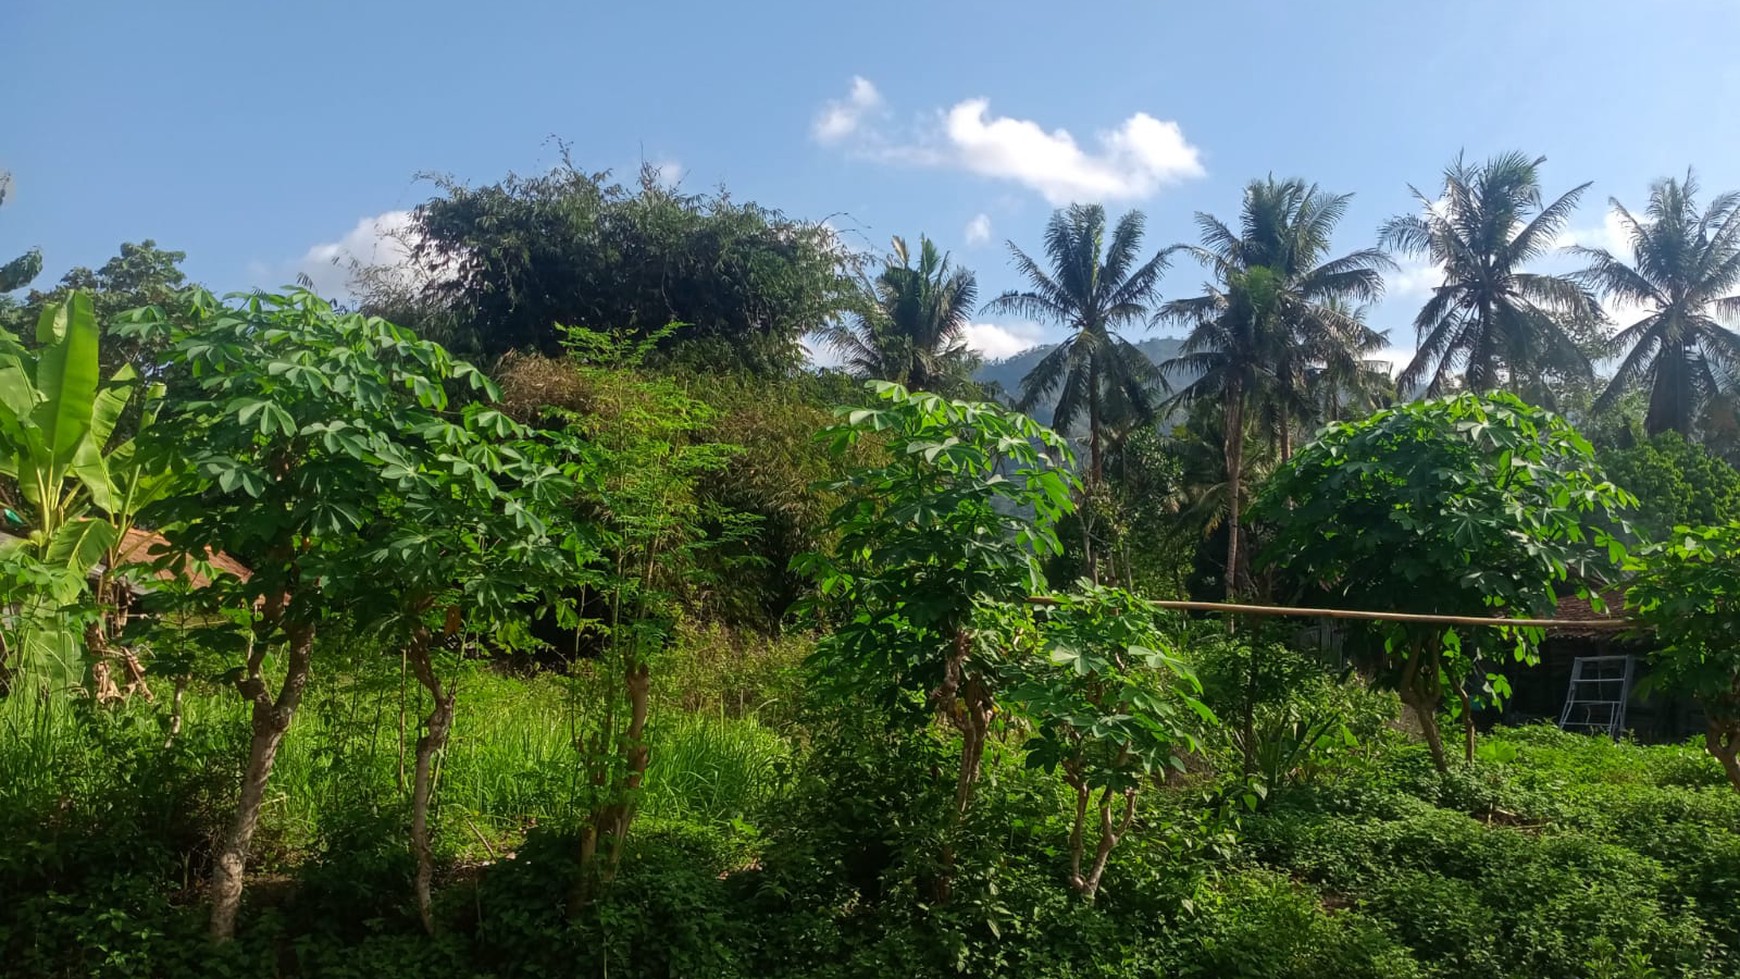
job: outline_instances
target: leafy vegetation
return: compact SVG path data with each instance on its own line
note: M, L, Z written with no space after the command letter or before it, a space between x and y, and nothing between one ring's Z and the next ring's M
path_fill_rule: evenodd
M1733 633L1740 443L1727 328L1732 194L1699 209L1692 180L1659 184L1624 256L1584 250L1580 277L1539 272L1581 190L1547 204L1530 156L1451 166L1443 189L1378 237L1444 275L1421 317L1422 354L1396 386L1370 359L1390 342L1364 318L1393 263L1386 251L1337 244L1348 199L1296 178L1250 182L1236 227L1201 215L1199 244L1144 251L1145 219L1078 204L1053 214L1038 259L1011 245L1027 285L988 304L1063 326L1067 340L1027 360L1020 405L1055 410L1053 432L972 380L976 277L922 235L872 269L829 228L718 194L688 195L649 169L628 189L572 167L477 187L442 180L406 230L404 266L354 269L362 312L296 290L217 297L183 282L179 256L147 241L1 311L0 380L0 770L0 976L761 976L1729 977L1739 972L1740 726ZM1703 743L1644 745L1513 723L1512 684L1543 684L1541 618L1575 595L1632 620L1652 692L1696 705ZM1207 610L1161 612L1152 599L1233 595L1376 614L1367 626ZM1185 249L1211 278L1197 298L1161 297L1161 270ZM1610 339L1595 294L1644 306L1636 325ZM1160 365L1128 334L1156 322L1188 325L1189 338L1151 342ZM844 369L805 367L803 338L834 343ZM1614 379L1592 384L1612 341L1631 348ZM1444 750L1442 723L1462 725L1461 759Z
M1335 423L1279 471L1267 489L1262 513L1280 526L1266 558L1295 576L1302 585L1348 602L1354 608L1473 616L1490 613L1546 615L1563 589L1598 576L1624 546L1607 531L1584 524L1617 516L1632 500L1595 470L1592 447L1561 419L1510 396L1462 395L1387 408L1358 423ZM1471 682L1489 697L1502 698L1508 686L1494 655L1508 645L1516 661L1531 661L1537 632L1503 629L1496 644L1489 636L1464 636L1442 624L1389 623L1382 638L1391 681L1418 720L1439 770L1449 769L1435 720L1446 692L1455 694L1466 723L1468 757L1474 753L1474 729L1469 707Z
M1639 573L1627 593L1627 600L1664 645L1655 658L1658 670L1653 679L1659 686L1691 695L1703 710L1706 726L1705 747L1721 764L1735 790L1740 792L1740 659L1736 656L1734 600L1740 589L1736 560L1740 555L1740 521L1697 529L1678 527L1670 539L1639 552L1632 567Z
M913 390L955 394L965 391L980 360L965 344L964 336L977 300L977 283L972 271L954 266L929 238L920 237L916 266L905 240L895 237L887 264L866 290L867 309L856 314L851 324L836 323L824 328L824 338L854 375L862 379L884 379L905 385Z
M366 307L418 327L457 351L489 361L511 350L560 354L563 339L555 324L615 330L643 339L676 322L680 329L664 334L666 350L684 349L689 363L732 364L766 376L791 371L801 362L800 337L851 306L855 297L846 255L825 225L799 221L725 195L693 195L666 185L649 169L631 189L566 164L548 173L473 188L449 179L436 180L438 194L415 209L408 232L409 268L362 276Z

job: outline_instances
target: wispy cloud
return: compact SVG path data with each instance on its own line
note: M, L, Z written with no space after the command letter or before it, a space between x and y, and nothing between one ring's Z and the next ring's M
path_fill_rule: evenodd
M1603 223L1599 226L1592 226L1569 228L1559 235L1556 244L1561 247L1578 246L1604 249L1622 260L1628 260L1631 255L1631 244L1628 232L1616 213L1610 210L1604 214Z
M992 233L992 225L990 217L983 212L974 216L966 225L964 231L965 242L970 246L982 244L990 240Z
M882 125L888 111L873 83L856 77L847 98L826 103L811 129L817 142L842 147L863 156L891 162L956 169L1025 186L1054 204L1135 200L1151 197L1162 187L1206 174L1199 149L1188 142L1179 124L1137 111L1114 129L1097 133L1087 148L1065 129L1046 129L1035 121L993 114L987 98L969 98L935 113L930 124L902 132Z
M662 158L651 162L650 167L659 183L668 188L675 188L680 184L687 172L685 167L677 160L670 158Z
M819 142L826 144L838 143L860 131L868 116L878 113L884 106L882 96L870 81L860 76L853 77L847 98L826 103L812 124L812 136Z

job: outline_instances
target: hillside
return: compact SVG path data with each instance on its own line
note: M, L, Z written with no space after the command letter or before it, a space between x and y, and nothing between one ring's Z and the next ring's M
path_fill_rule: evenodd
M1047 344L1035 347L1005 359L986 363L975 375L976 381L996 383L1012 398L1019 395L1021 379L1055 346ZM1136 346L1157 365L1176 355L1182 343L1181 337L1153 337L1140 341ZM1048 404L1036 408L1032 414L1038 420L1049 425L1054 405ZM1170 378L1175 384L1180 379Z

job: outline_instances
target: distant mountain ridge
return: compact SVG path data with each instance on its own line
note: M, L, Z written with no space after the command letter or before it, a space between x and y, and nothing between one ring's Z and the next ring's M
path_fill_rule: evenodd
M996 383L1012 398L1019 398L1021 381L1056 344L1047 344L1032 348L1004 359L985 363L974 375L974 379L982 383ZM1157 365L1177 355L1182 345L1182 337L1151 337L1135 343L1138 349ZM1041 423L1050 424L1055 407L1054 403L1036 406L1032 414ZM1168 380L1176 386L1189 379L1172 376Z

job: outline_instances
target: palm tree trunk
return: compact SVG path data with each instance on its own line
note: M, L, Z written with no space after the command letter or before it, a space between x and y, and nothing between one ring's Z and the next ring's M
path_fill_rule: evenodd
M1100 386L1098 381L1099 365L1096 359L1089 357L1088 402L1090 437L1089 445L1090 467L1090 485L1098 486L1102 475L1101 460L1101 421Z
M1089 364L1088 402L1090 434L1089 441L1090 470L1088 485L1090 492L1100 486L1102 473L1100 426L1100 387L1098 381L1099 365L1097 359L1090 357ZM1088 578L1097 584L1099 580L1097 556L1093 545L1091 520L1083 520L1082 525Z
M1240 526L1242 518L1243 420L1243 386L1235 382L1228 388L1225 401L1224 444L1228 500L1228 541L1226 565L1225 592L1228 602L1236 598L1239 561Z

